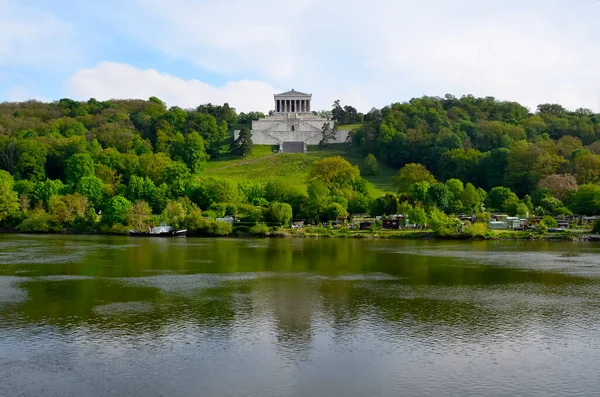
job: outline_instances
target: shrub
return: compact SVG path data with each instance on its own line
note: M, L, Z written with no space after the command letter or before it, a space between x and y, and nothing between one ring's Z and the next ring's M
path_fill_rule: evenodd
M262 223L257 223L257 224L251 227L249 231L252 235L260 236L264 236L268 235L270 230L269 228L266 224Z
M558 225L557 221L551 216L544 216L543 219L544 224L548 227L557 227Z
M475 223L468 226L463 227L463 235L468 236L472 238L491 238L492 232L488 228L487 224L483 223Z
M598 233L600 233L600 219L598 220L596 220L593 225L593 232Z
M209 230L211 235L218 236L226 236L231 234L233 230L232 226L230 223L221 221L213 221L211 225Z
M29 217L24 220L15 228L19 231L26 232L47 232L52 230L51 219L52 221L52 216L43 210L38 210L32 212Z
M542 221L535 225L535 231L540 234L542 234L547 233L548 229L547 225L543 222L545 221Z

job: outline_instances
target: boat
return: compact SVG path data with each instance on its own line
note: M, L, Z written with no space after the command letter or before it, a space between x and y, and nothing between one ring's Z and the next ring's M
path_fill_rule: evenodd
M151 228L147 231L130 230L130 236L135 237L186 237L187 229L183 229L177 230L170 226L165 226L161 225L161 226Z

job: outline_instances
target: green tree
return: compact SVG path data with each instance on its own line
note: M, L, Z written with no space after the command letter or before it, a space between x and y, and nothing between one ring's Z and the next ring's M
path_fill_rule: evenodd
M16 147L18 155L18 159L14 167L15 176L20 179L29 179L33 181L39 181L45 179L45 166L47 153L47 149L41 142L34 139L21 139L17 141Z
M378 172L379 168L379 164L376 157L373 154L369 153L365 158L363 162L363 164L364 174L369 175L376 175Z
M500 187L494 187L489 193L487 197L487 207L497 210L503 210L506 202L519 202L518 197L509 188L498 186Z
M349 215L345 207L339 203L333 202L326 207L325 212L326 216L325 219L327 220L331 220L333 221L341 218L345 218Z
M75 191L80 194L87 197L90 201L95 209L101 209L103 205L106 195L106 189L104 184L101 179L93 175L87 176L81 178L77 183Z
M128 212L132 206L131 202L124 197L119 195L117 195L109 200L107 204L104 212L102 215L102 222L107 225L110 226L117 224L127 225L128 221Z
M324 123L321 129L321 133L322 137L321 141L319 142L319 146L330 146L328 145L332 142L330 141L336 140L336 132L335 127L332 128L329 122L325 122L327 123Z
M465 187L460 196L460 198L464 208L468 211L473 212L478 212L481 210L481 206L483 201L481 196L475 187L469 182Z
M376 216L385 215L393 215L397 214L398 210L398 201L395 195L389 193L374 200L373 205L372 211L372 215L378 215Z
M234 154L238 156L244 157L248 156L252 154L252 148L253 144L252 139L252 135L249 129L243 128L240 132L238 138L234 142L231 151Z
M79 180L84 177L93 176L95 175L95 165L93 160L90 154L86 153L79 153L73 155L67 160L65 173L67 182L72 184L73 186L77 184Z
M12 214L16 212L19 208L18 199L17 193L13 190L14 182L13 177L7 172L3 170L0 170L0 223L6 219Z
M334 156L315 161L309 172L309 179L315 179L324 183L330 190L352 188L356 184L360 177L360 172L357 166L354 166L340 156Z
M270 205L266 213L267 219L271 222L277 223L281 225L288 224L292 218L292 208L289 204L285 203L279 203L275 202Z
M584 184L579 187L579 189L571 194L568 201L568 206L571 211L576 214L587 215L600 215L600 186L593 184Z
M406 165L399 170L393 181L397 187L399 193L405 193L409 192L412 185L418 182L428 182L431 186L437 182L433 175L421 164L412 163Z

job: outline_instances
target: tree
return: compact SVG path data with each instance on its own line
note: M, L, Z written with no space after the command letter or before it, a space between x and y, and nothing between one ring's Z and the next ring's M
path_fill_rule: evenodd
M428 191L428 197L427 201L428 205L432 206L436 206L444 211L449 212L450 205L454 197L451 191L447 185L442 183L438 183L431 186Z
M498 186L500 187L494 187L489 193L487 199L487 207L497 210L503 210L505 206L505 203L512 201L519 201L517 196L509 188Z
M378 215L376 216L385 215L393 215L397 214L398 210L398 201L395 195L389 193L374 200L373 204L372 215Z
M184 162L188 167L192 173L197 173L201 171L203 166L209 157L206 152L204 139L195 131L191 131L184 138L182 134L178 134L176 139L174 139L171 150L173 154L172 159Z
M243 157L245 157L252 154L252 146L253 144L252 139L252 135L249 129L243 128L240 132L238 138L234 142L231 151L234 154Z
M340 156L336 156L334 157L329 157L314 162L309 173L309 179L317 179L324 183L330 190L339 189L352 188L360 178L360 172L357 166L354 166Z
M397 187L399 193L409 192L412 185L418 182L428 182L431 186L437 182L433 175L421 164L409 163L399 170L393 181Z
M568 201L568 208L576 214L587 215L600 215L600 186L593 184L585 184L578 187L579 189L571 194Z
M339 203L333 202L328 205L325 210L326 218L326 220L336 220L341 218L345 218L349 215L345 207Z
M364 171L363 173L367 175L376 175L378 172L379 168L379 164L376 157L372 154L370 152L365 158L363 162L363 167Z
M460 199L462 203L464 208L468 211L473 212L478 212L481 210L481 206L483 201L481 196L475 187L469 182L465 187L460 196Z
M3 170L0 170L0 222L4 221L8 217L19 209L18 197L16 192L13 189L14 184L14 180L12 176L7 172Z
M420 206L416 206L411 210L409 211L408 216L409 222L422 227L426 226L428 223L428 217L426 211Z
M73 194L53 196L50 201L49 206L49 212L53 217L55 222L62 224L66 226L71 226L78 218L83 219L87 214L89 207L88 198L78 193Z
M288 224L292 218L292 208L289 204L285 203L279 203L275 202L270 205L268 209L266 214L269 221L283 225Z
M132 205L125 197L119 195L110 199L107 204L104 212L102 216L102 222L107 225L110 226L117 224L127 225L128 219L128 213Z
M75 185L84 177L91 176L95 175L95 171L94 162L90 154L86 153L79 153L73 155L67 160L65 174L66 172L66 180L73 185Z
M104 184L101 179L93 175L91 176L86 176L80 179L77 184L75 191L80 194L87 197L91 202L95 209L101 209L104 202L106 192L106 188Z
M33 200L35 204L42 202L47 209L49 204L51 197L57 195L62 194L66 194L67 190L62 181L58 180L47 180L37 183L33 195Z
M187 212L183 201L179 200L169 200L166 206L161 215L161 220L176 229L180 228L183 224L187 216Z
M574 191L578 189L578 185L576 179L573 175L569 174L552 174L542 179L538 184L538 188L546 188L550 191L553 196L562 201L566 199L571 191Z
M332 128L329 122L326 122L321 129L322 138L320 142L319 141L319 146L329 146L329 145L332 140L336 140L336 134L335 127Z
M16 146L18 159L15 165L14 170L15 176L20 179L29 179L35 181L43 180L45 177L45 167L47 152L46 147L39 141L32 139L19 139Z

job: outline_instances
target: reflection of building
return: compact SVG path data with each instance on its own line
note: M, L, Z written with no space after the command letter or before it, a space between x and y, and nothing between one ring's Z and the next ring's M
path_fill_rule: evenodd
M278 281L273 290L274 314L278 344L281 349L293 351L297 354L300 352L308 353L311 347L312 337L312 319L314 307L317 303L314 299L315 295L314 286L302 278L294 278L284 278Z
M311 113L311 105L312 95L293 90L274 95L274 113L266 118L258 120L252 122L252 140L254 144L279 145L282 152L301 152L306 151L306 145L318 145L322 138L322 130L325 124L334 129L334 122ZM350 131L342 130L336 132L336 139L330 143L344 143ZM234 138L238 139L239 131L234 131Z

